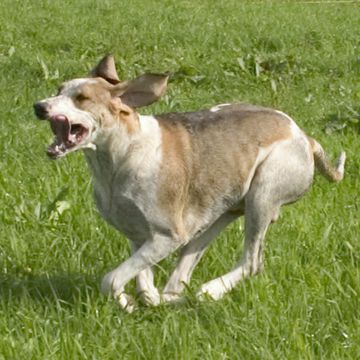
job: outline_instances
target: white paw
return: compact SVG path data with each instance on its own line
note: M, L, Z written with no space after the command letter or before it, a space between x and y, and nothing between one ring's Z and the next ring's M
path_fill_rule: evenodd
M182 301L182 299L180 295L175 293L163 293L161 296L161 301L164 303L177 303Z
M155 287L154 289L146 291L143 291L139 293L140 298L142 302L146 305L151 306L156 306L160 304L160 295L157 289Z
M121 308L128 312L128 313L132 313L136 308L136 303L134 299L129 295L123 292L119 294L114 294L114 297L118 302Z
M214 300L220 300L229 289L227 289L222 281L218 279L216 279L202 285L196 296L202 301L207 299L205 298L209 297L213 299Z
M136 307L136 303L134 299L129 295L124 292L124 287L117 285L116 272L111 272L106 274L101 283L101 292L106 295L112 294L114 298L119 304L121 308L130 313L133 312Z

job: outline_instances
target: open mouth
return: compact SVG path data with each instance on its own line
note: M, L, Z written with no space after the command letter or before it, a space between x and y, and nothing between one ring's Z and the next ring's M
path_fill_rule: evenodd
M82 143L87 136L89 132L88 128L87 128L81 124L71 124L66 116L62 115L55 115L49 119L51 128L55 136L54 142L48 147L47 152L48 156L53 159L59 158Z

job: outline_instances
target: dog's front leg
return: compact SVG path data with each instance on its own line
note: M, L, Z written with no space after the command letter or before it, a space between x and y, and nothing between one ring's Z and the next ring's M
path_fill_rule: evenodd
M172 238L172 237L161 234L155 234L151 240L147 240L140 248L133 253L131 257L105 276L102 281L101 288L102 292L106 294L112 292L114 298L118 300L121 306L126 310L131 311L133 307L129 298L124 292L124 288L127 283L141 272L162 260L176 250L182 243Z
M140 271L136 278L136 289L138 294L140 298L144 304L148 305L157 306L160 302L160 295L158 289L154 285L154 276L152 266ZM132 242L132 251L133 255L140 247L134 242Z

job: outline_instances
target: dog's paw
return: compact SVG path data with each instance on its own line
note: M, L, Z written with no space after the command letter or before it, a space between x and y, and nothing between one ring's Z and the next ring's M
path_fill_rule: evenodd
M129 313L132 313L136 308L136 303L133 297L123 292L122 293L116 294L114 294L114 297L122 309Z
M124 288L116 285L116 278L114 272L109 272L111 273L106 274L101 283L101 291L104 295L108 295L112 294L113 298L117 301L121 308L130 313L134 311L136 307L136 303L134 299L129 295L124 292Z
M161 295L161 299L162 303L178 303L182 301L182 297L179 294L175 293L164 293Z
M202 285L200 289L196 294L197 298L201 300L202 301L208 299L206 298L210 298L213 300L217 300L221 299L228 290L223 283L223 282L218 279L217 279L210 281Z
M160 304L161 300L160 295L157 289L155 288L151 290L153 291L144 291L139 293L140 300L141 300L143 304L150 306L156 306Z

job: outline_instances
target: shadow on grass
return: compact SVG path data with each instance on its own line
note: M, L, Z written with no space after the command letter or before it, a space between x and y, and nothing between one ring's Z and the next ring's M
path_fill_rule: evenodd
M92 276L80 274L64 274L45 275L41 276L29 275L25 277L18 278L13 275L0 275L0 301L7 302L13 302L17 300L28 299L33 301L58 303L59 302L66 303L70 305L78 303L85 299L99 295L99 280Z

